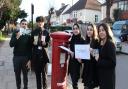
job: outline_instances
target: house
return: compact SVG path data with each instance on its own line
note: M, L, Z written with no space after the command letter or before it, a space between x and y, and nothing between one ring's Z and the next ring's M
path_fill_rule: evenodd
M52 25L56 25L65 23L65 20L62 15L66 10L70 8L70 5L66 5L63 3L62 3L61 7L58 11L57 9L53 15L52 14L51 21Z
M119 18L119 20L124 20L128 19L128 0L114 0L113 3L113 4L110 11L110 16L113 21L114 19L113 14L115 9L120 9ZM101 6L102 10L101 8L102 15L102 19L106 18L106 3L105 3Z
M96 0L80 0L77 2L70 8L64 13L63 14L63 18L68 22L66 23L76 22L74 21L87 22L91 22L96 23L100 21L101 19L101 3Z

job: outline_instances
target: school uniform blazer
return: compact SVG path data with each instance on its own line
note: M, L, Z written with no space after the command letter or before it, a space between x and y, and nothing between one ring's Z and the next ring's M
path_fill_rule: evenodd
M78 80L80 76L81 65L82 64L78 62L76 58L75 60L75 54L74 55L73 59L71 56L69 60L68 73L72 74L71 75L71 76L75 76L75 79L72 80ZM74 35L73 33L73 35L70 42L69 41L70 46L70 50L75 53L75 43L76 44L85 44L85 41L81 35L82 34Z
M107 40L107 41L104 46L99 46L99 59L97 63L98 69L98 77L99 81L100 89L115 89L115 73L116 59L116 49L114 44L111 40Z
M38 60L36 58L37 62L39 59L42 59L40 60L46 63L50 62L49 61L49 58L47 53L49 53L47 51L49 50L47 50L50 39L49 33L46 29L42 31L41 30L40 28L36 28L32 33L32 44L34 40L34 36L36 36L41 37L39 36L42 35L46 36L45 39L46 45L41 45L42 49L43 50L39 50L38 48L39 44L39 40L42 40L38 38L38 44L37 45L33 45L33 49L32 53L33 55L33 59L35 59L35 57L38 58ZM37 56L38 56L39 57L37 57ZM40 34L40 33L41 33L41 34Z
M88 86L89 88L93 88L98 86L97 71L96 63L97 65L97 63L94 57L90 54L90 60L82 60L82 61L84 64L84 66L82 74L82 81L84 84L84 86ZM91 42L86 41L86 44L89 44L90 43L90 47L94 49L98 49L98 47L99 43L97 39L93 39Z

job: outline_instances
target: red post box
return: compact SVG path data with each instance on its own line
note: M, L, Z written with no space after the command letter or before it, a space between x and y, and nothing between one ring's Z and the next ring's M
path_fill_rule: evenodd
M67 59L67 53L62 50L59 46L67 46L68 42L68 40L70 37L71 36L67 33L63 32L53 32L55 33L51 33L50 35L52 38L52 76L51 85L51 89L67 89L67 80L66 82L67 78L67 64L68 66L67 62L68 63L66 59Z

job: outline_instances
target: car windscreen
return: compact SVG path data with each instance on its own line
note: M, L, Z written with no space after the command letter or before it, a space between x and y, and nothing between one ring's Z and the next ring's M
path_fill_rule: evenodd
M122 28L122 24L113 24L112 29L115 30L121 30Z

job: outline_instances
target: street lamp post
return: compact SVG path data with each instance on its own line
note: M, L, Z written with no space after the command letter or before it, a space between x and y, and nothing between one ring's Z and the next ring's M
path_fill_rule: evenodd
M72 1L72 7L73 5L73 0Z
M33 30L33 18L34 10L34 6L35 5L31 4L31 16L32 28L32 32Z

